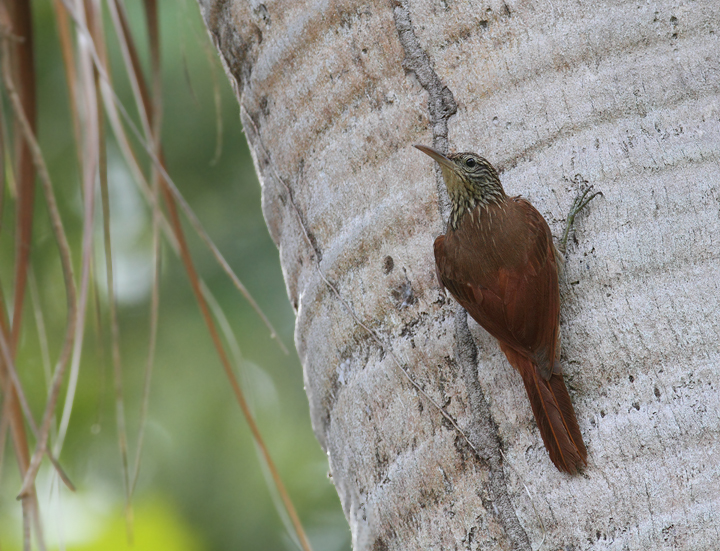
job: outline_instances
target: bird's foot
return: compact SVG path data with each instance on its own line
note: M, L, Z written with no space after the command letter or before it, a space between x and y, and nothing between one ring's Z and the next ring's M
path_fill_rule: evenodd
M560 245L560 249L561 253L565 254L569 233L574 223L576 215L583 209L585 208L592 199L599 195L603 195L601 191L598 191L591 194L592 186L589 186L576 197L567 217L566 226Z

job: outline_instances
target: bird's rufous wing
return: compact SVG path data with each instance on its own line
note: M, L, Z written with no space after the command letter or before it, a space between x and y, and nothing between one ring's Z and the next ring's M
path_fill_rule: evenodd
M477 322L496 338L537 364L543 377L548 381L554 370L559 373L559 364L556 360L559 308L559 297L557 269L551 233L545 221L535 208L522 198L507 199L507 209L512 219L497 227L517 231L519 235L498 235L495 241L486 239L473 244L475 231L463 232L463 247L446 248L445 236L438 237L435 242L435 254L438 277L442 283ZM471 223L480 224L481 217L476 216ZM488 243L497 243L494 247L488 250Z

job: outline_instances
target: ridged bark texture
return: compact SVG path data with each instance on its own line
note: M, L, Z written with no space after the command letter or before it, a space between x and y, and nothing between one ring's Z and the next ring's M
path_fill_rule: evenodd
M237 93L243 122L263 188L263 208L270 231L279 248L289 298L297 312L296 343L302 361L314 430L328 460L357 550L466 549L566 549L714 549L720 536L720 277L720 4L715 0L641 2L622 0L599 2L507 0L459 1L199 0L205 21ZM603 192L579 218L561 281L562 366L589 456L583 475L569 476L554 469L543 446L520 380L494 341L460 311L438 290L431 243L445 229L446 198L432 162L412 147L413 142L479 152L497 167L506 192L530 198L558 236L574 197L588 183ZM474 447L410 384L393 360L393 353L430 396L456 421ZM380 347L354 319L348 308L385 342ZM320 276L320 271L336 286L344 305Z

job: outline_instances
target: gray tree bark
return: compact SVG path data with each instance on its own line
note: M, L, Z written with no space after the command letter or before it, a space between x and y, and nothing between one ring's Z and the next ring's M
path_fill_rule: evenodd
M288 294L297 313L296 342L303 365L314 430L324 450L351 530L354 549L714 549L720 539L720 375L718 283L720 276L720 4L715 0L675 1L485 0L306 1L199 0L204 18L237 93L243 123L262 185L264 214L280 253ZM562 475L551 465L534 422L523 386L494 341L442 293L435 278L432 242L444 230L448 197L429 158L410 147L413 143L480 152L498 167L506 192L530 198L558 236L573 198L588 183L603 192L580 217L561 283L562 364L589 454L589 465L581 476Z

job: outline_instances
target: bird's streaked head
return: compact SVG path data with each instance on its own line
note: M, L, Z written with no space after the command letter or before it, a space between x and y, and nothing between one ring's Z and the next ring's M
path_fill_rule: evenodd
M432 148L421 145L415 145L416 148L433 158L440 166L447 189L452 202L451 225L457 230L457 225L464 213L472 210L479 205L484 207L504 200L506 196L501 184L496 170L486 159L472 152L463 152L446 155Z

